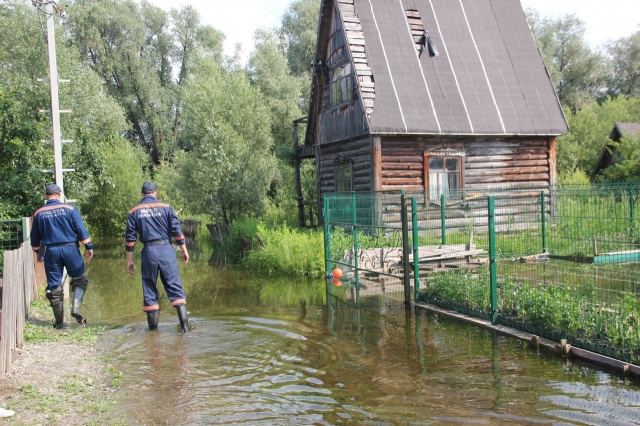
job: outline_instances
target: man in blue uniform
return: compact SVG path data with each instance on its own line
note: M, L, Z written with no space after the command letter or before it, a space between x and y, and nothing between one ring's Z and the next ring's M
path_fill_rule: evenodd
M62 283L63 277L63 269L66 268L71 280L71 291L73 295L73 302L71 314L79 324L86 324L86 318L81 314L80 309L84 295L88 286L88 278L84 273L84 262L79 251L79 243L85 244L85 256L88 261L93 257L93 246L90 236L76 207L61 202L61 188L55 184L51 184L46 187L46 204L35 212L33 216L33 224L30 237L32 248L37 254L42 246L44 253L44 264L47 281L46 297L50 302L55 318L54 328L62 328L64 320L63 291Z
M144 246L142 253L142 259L143 311L147 313L147 319L150 330L157 330L159 319L158 291L156 285L158 273L171 304L176 308L183 334L190 331L186 306L186 297L183 290L174 249L170 242L172 236L181 249L184 264L188 263L189 257L178 218L171 205L157 201L158 190L153 182L147 182L143 184L141 194L142 198L141 202L130 210L125 233L127 269L128 274L133 274L134 266L132 256L138 233Z

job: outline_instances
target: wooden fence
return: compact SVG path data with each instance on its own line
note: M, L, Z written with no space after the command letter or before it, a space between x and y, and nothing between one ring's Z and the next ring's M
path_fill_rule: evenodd
M38 299L34 261L34 256L28 240L18 249L4 252L4 261L3 278L0 284L2 291L2 300L0 322L0 377L10 370L15 353L15 349L22 346L25 323L31 302Z

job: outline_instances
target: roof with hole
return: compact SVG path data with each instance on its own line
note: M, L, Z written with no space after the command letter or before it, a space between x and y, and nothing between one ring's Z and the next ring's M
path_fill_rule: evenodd
M352 49L363 44L367 63L355 65L360 92L367 96L367 92L376 94L365 99L370 132L376 134L450 134L473 135L559 135L568 133L568 126L519 0L337 0L348 42ZM365 88L359 73L370 73L373 84L366 82ZM426 48L425 39L432 43Z

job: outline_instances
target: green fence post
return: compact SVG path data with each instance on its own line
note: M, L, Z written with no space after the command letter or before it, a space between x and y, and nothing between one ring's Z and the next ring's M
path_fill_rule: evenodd
M360 287L359 278L359 272L358 251L357 253L358 247L357 222L356 199L356 193L352 191L352 199L353 221L353 254L354 258L355 278L355 286L358 291Z
M22 242L25 242L29 240L30 236L30 231L29 227L30 223L28 217L23 217L22 220L22 233L23 235Z
M546 253L547 252L546 229L546 216L545 199L545 195L544 191L541 191L541 211L542 217L541 215L542 231L542 253Z
M332 269L331 267L330 252L330 227L328 209L328 200L326 196L323 196L323 212L324 234L325 256L325 260L326 276L328 276Z
M418 293L419 295L419 258L418 223L417 200L415 197L411 198L412 214L412 234L413 248L414 270L414 303L419 301Z
M489 238L489 249L490 271L490 294L491 312L492 324L497 324L498 314L497 287L497 272L495 224L494 203L494 199L491 195L488 199L488 216Z
M635 202L634 197L633 190L629 190L629 194L630 214L630 219L631 223L630 232L630 236L633 242L634 236L634 230L635 214L634 209L635 211Z
M446 226L445 219L446 221L445 202L445 195L441 193L441 231L442 245L446 245Z
M410 279L409 256L410 251L408 237L408 216L406 198L403 190L401 190L401 211L402 233L403 261L403 271L404 295L405 303L411 303Z

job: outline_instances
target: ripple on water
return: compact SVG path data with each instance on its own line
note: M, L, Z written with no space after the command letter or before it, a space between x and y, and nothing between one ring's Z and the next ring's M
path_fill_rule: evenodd
M157 333L127 333L117 349L122 353L123 365L129 367L122 376L144 389L131 404L147 421L161 418L163 422L187 424L275 424L329 424L322 413L334 413L334 418L341 416L345 418L358 414L362 417L372 418L371 414L354 406L342 407L331 395L333 390L326 387L323 381L313 376L324 372L309 366L311 357L316 363L322 357L330 357L325 341L321 345L311 342L300 332L297 324L292 327L285 321L253 318L201 320L199 329L187 339L172 330L172 324L163 325ZM151 402L160 400L173 401L165 406L152 405L146 412L144 400ZM188 413L187 420L175 413ZM344 410L352 411L350 415L345 415Z

